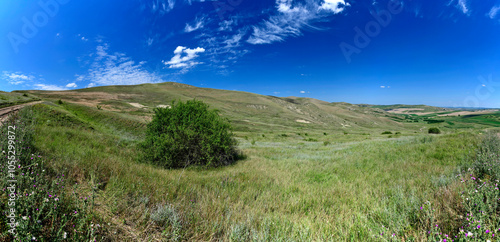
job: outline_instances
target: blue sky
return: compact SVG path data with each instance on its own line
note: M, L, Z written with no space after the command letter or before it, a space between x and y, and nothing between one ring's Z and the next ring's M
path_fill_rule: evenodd
M500 108L500 9L500 1L446 0L365 0L270 0L266 1L248 0L159 0L101 1L51 0L29 1L3 0L0 4L0 90L6 91L34 89L49 90L67 90L106 85L126 85L172 81L203 87L253 92L266 95L310 97L332 102L383 104L424 104L440 106L492 107Z

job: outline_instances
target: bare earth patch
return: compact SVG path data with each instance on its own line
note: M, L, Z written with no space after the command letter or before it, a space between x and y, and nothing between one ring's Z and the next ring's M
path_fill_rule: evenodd
M411 113L420 114L417 112L412 112L415 111L424 111L424 109L420 108L400 108L396 109L393 109L386 112L400 114Z
M171 108L171 106L169 105L157 105L158 108Z
M147 107L143 105L138 103L128 103L131 105L138 108L142 108Z
M300 123L304 123L308 124L312 122L304 120L296 120L296 122Z
M485 114L494 113L498 111L499 110L485 110L481 111L464 111L458 112L447 114L437 115L440 116L459 116L474 115Z

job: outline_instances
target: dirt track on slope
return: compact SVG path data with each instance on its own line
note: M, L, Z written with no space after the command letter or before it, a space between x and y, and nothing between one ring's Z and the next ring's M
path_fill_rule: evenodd
M42 101L37 101L33 102L17 105L12 106L3 108L0 109L0 126L1 126L3 122L9 115L10 114L17 111L22 108L29 105L33 105L38 104L44 102Z

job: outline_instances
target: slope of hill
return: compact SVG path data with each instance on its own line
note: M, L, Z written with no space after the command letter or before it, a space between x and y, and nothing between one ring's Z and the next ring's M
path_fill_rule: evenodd
M247 131L258 130L267 130L271 128L281 130L288 130L302 127L314 129L331 130L349 129L364 130L376 128L385 129L403 129L402 124L390 119L394 115L378 109L345 103L330 103L310 98L287 97L287 98L260 95L246 92L221 90L206 88L200 88L184 84L167 82L156 84L146 84L131 86L112 86L98 87L68 91L28 91L43 98L72 102L92 107L99 106L106 110L128 113L133 115L149 117L154 107L170 105L172 101L195 99L202 100L208 103L213 107L218 109L233 122L237 130Z

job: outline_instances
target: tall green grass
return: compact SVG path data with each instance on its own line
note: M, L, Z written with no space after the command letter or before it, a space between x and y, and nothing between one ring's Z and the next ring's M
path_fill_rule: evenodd
M103 227L92 211L93 203L93 193L82 195L78 185L71 183L72 179L62 170L55 170L46 165L51 161L41 155L34 146L33 141L37 135L34 131L35 122L31 108L26 107L5 121L0 128L0 147L2 154L0 167L1 175L0 185L3 189L0 196L2 213L0 217L0 241L75 241L102 240ZM16 160L14 177L9 176L8 161ZM14 217L16 225L14 230L10 231L13 227L6 223L8 217ZM10 200L12 191L5 188L15 185L16 200ZM15 183L9 182L9 180L16 180ZM10 156L16 156L12 160ZM15 150L15 154L10 152Z
M89 108L70 105L51 107L40 105L35 107L35 118L46 121L36 125L35 146L52 160L49 166L56 170L68 169L70 177L83 184L92 180L102 184L96 192L97 213L110 223L108 238L116 240L168 240L295 241L319 240L326 241L412 240L419 241L428 239L427 229L435 222L451 233L455 228L454 214L446 211L456 210L458 193L453 192L454 177L462 167L466 167L478 146L480 138L477 131L433 136L427 135L389 139L368 139L364 137L345 143L343 134L339 139L313 130L300 131L319 142L300 141L298 135L283 137L239 132L240 137L251 136L259 141L241 138L239 147L249 158L231 166L206 170L197 168L174 170L163 170L136 160L140 138L125 121L130 119L110 114ZM420 207L428 201L432 207L432 218L421 215ZM325 146L324 139L331 139L331 143ZM100 120L108 120L104 126ZM66 119L72 120L68 126Z

